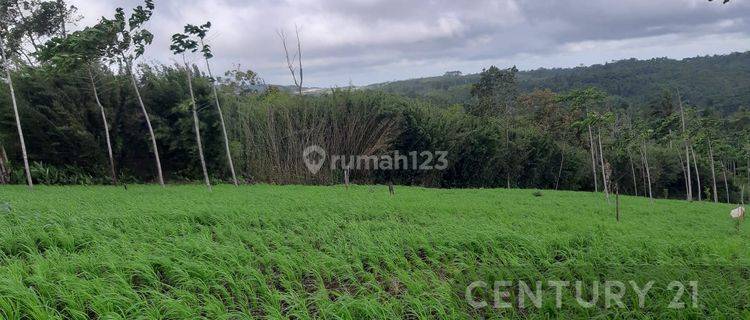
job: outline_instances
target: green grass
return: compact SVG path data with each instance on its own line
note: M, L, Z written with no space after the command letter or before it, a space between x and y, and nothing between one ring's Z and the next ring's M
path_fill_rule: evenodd
M570 318L591 317L622 318L750 318L750 257L748 225L738 233L728 215L732 206L622 197L622 220L615 222L614 205L608 205L601 194L546 191L535 197L532 190L445 190L398 187L393 198L383 186L328 187L255 185L237 188L221 185L209 193L202 186L129 186L127 190L121 187L36 187L32 192L21 186L0 186L0 315L4 318L210 319L241 318L319 318L334 319L401 318L421 319L488 317ZM553 289L545 288L542 308L473 309L464 298L466 286L476 280L499 280L565 280L657 280L643 309L627 294L624 308L606 308L601 298L595 308L587 309L576 304L570 289L565 291L563 307L556 310ZM671 280L699 280L699 307L673 310L666 307L676 293L666 287ZM491 293L480 289L476 294L491 301Z

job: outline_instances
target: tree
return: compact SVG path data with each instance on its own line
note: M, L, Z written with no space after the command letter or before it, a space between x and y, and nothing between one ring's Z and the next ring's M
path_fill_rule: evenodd
M701 184L700 173L698 167L698 163L695 151L693 147L691 145L690 150L690 151L692 155L696 178L697 184L697 189L698 201L702 201L702 188Z
M720 121L712 115L707 113L699 117L697 122L696 131L694 134L694 138L696 142L696 146L705 154L707 153L711 172L713 201L718 204L718 192L716 176L715 151L714 145L719 141L720 134L719 131L721 128Z
M294 83L298 90L298 94L302 97L303 85L303 78L302 55L301 44L298 27L295 24L295 31L297 43L297 51L294 56L290 59L287 43L287 37L286 33L282 30L278 31L277 33L282 42L283 47L285 55L287 66L293 78ZM295 62L298 62L298 67L295 67Z
M106 144L110 167L112 184L117 184L117 176L108 123L105 109L100 100L94 75L94 70L97 70L101 60L107 53L108 47L116 41L116 24L111 20L104 19L94 26L86 28L63 37L55 38L47 42L38 55L42 61L50 63L60 72L67 72L81 68L86 70L96 103L99 108L104 128Z
M483 116L498 117L504 113L509 115L512 110L512 105L518 97L519 90L517 85L516 76L518 69L514 67L505 70L501 70L495 66L491 66L480 73L478 82L471 86L471 95L477 99L476 103L467 106L467 112L476 116Z
M633 157L634 150L639 150L640 138L633 122L633 117L627 113L623 113L623 124L621 137L616 140L616 144L618 152L627 156L633 182L634 195L639 196L638 187L638 177L636 173ZM644 181L644 186L645 188L645 174L643 175ZM646 191L644 188L644 197Z
M603 185L603 189L608 200L609 200L611 172L611 168L604 158L603 147L601 136L601 131L603 126L610 123L614 123L614 115L611 113L607 113L589 112L585 122L589 129L590 134L591 132L591 127L595 128L597 137L599 152L599 158L601 167Z
M234 69L225 71L223 78L213 79L215 87L218 91L219 87L225 88L229 92L237 97L244 96L259 92L261 88L265 86L264 80L260 78L256 72L249 69L242 71L240 65L236 65ZM273 86L266 86L266 90L272 90ZM213 78L211 72L209 72L209 76ZM218 94L213 97L218 97Z
M190 40L188 35L178 33L172 36L172 44L170 48L174 54L178 54L182 55L187 80L190 93L193 119L194 123L195 135L200 160L205 182L205 183L210 191L211 189L210 179L207 171L205 158L203 153L203 149L200 132L200 125L197 113L197 108L192 83L192 77L190 67L185 57L185 51L197 52L198 48L198 43L191 39Z
M7 166L8 161L4 146L0 140L0 184L5 184L10 183L10 172L8 165Z
M690 161L690 145L689 138L687 133L686 126L685 114L684 110L681 96L678 89L677 93L680 112L682 134L682 138L684 143L685 151L685 161L686 183L686 196L688 201L692 201L692 187Z
M79 19L76 15L77 10L76 6L69 6L62 0L45 1L37 0L5 0L0 5L4 18L4 23L12 32L6 35L6 50L11 55L18 54L24 56L29 65L34 65L36 55L45 41L56 36L63 36L67 33L65 24L74 22Z
M650 166L648 160L648 146L647 142L650 140L653 135L654 131L652 129L648 129L642 131L640 135L641 145L641 153L642 163L644 167L647 179L647 183L649 198L653 200L652 181L650 171Z
M0 29L0 53L2 60L2 66L5 71L5 81L9 88L15 120L19 138L26 177L29 188L33 188L33 183L31 175L23 132L20 119L15 91L11 74L11 66L5 48L5 40L8 34L14 31L7 29L7 24L5 24L6 28ZM0 16L0 20L5 20L6 16Z
M594 120L593 118L588 117L589 113L588 110L606 100L606 93L594 87L589 87L589 88L572 91L566 95L560 97L559 101L564 102L568 102L575 111L583 114L585 118L576 123L579 126L585 126L588 130L589 149L591 154L593 178L595 190L595 192L598 192L598 188L596 164L596 159L597 151L596 151L592 127Z
M515 147L511 142L511 130L514 120L514 106L517 102L519 91L516 76L518 70L515 66L505 70L501 70L494 66L491 66L481 72L479 82L473 85L471 89L471 94L477 99L477 103L473 105L469 105L467 111L471 114L480 117L486 116L500 118L504 123L505 149L506 155L504 160L506 175L506 184L507 188L511 188L511 174L515 174L516 168L523 165L517 159L518 153L511 150Z
M224 118L217 90L217 82L212 73L209 61L213 56L209 45L205 44L204 40L211 27L210 21L200 26L196 26L188 24L185 28L185 32L198 37L201 48L201 52L203 55L210 80L212 84L212 92L219 117L225 148L226 155L233 182L236 187L239 184L237 179L232 157ZM251 70L246 73L243 73L244 76L254 81L255 75L254 73L250 74ZM301 60L300 63L300 80L302 77L302 71Z
M133 88L145 119L149 133L156 164L157 176L160 185L164 187L164 181L159 153L155 135L150 120L149 116L138 87L138 83L133 68L134 61L145 53L145 47L153 42L153 34L148 30L144 28L144 24L151 18L153 12L154 6L153 0L145 0L145 8L140 5L133 9L133 12L126 23L124 10L121 8L117 8L114 20L112 22L115 27L113 31L114 41L108 46L107 53L107 57L124 64L126 72L131 79Z

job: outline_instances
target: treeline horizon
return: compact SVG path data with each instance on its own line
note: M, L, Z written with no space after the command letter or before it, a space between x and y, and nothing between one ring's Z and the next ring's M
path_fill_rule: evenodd
M709 100L685 99L689 86L664 84L648 102L633 102L589 80L556 86L565 90L524 87L518 70L489 67L470 84L461 84L461 92L468 90L468 97L459 102L371 90L332 89L315 96L302 95L302 64L295 70L293 61L287 60L299 91L293 94L274 87L261 93L252 89L259 76L250 70L235 70L218 79L197 65L138 64L136 60L150 44L150 33L140 33L140 42L130 44L135 51L115 51L125 59L111 54L109 44L91 38L99 32L121 31L127 20L124 14L79 33L68 34L59 30L45 37L53 40L38 51L47 55L21 52L27 47L18 45L7 75L13 80L15 96L4 85L0 90L0 101L8 102L17 97L18 118L10 107L0 109L0 183L24 183L26 178L16 120L22 125L32 181L43 184L155 183L163 176L166 182L230 182L235 174L241 183L304 184L342 184L343 170L324 170L313 176L304 165L302 150L311 145L320 145L331 155L380 155L394 152L449 151L447 170L352 171L353 183L390 183L447 188L530 188L614 192L659 198L681 198L729 202L743 202L750 174L750 107L738 95L732 98L739 102L734 108L718 110ZM176 55L200 51L207 63L213 53L201 42L211 23L174 35ZM149 19L153 4L140 8L138 27ZM73 40L92 45L93 51L74 52ZM554 76L560 84L571 79L565 76ZM636 78L630 78L628 89L636 88ZM112 157L108 158L107 145L111 145ZM153 160L160 158L158 173ZM21 42L27 35L20 33L17 39Z
M532 91L536 89L549 89L556 92L565 92L590 86L595 86L609 93L616 103L646 105L652 104L659 99L663 91L678 88L682 88L685 101L692 104L713 108L725 114L729 114L750 103L750 51L675 59L663 57L645 59L630 58L599 64L567 68L541 68L519 71L517 75L519 87L525 91ZM439 76L399 80L368 85L363 88L398 94L413 98L425 99L438 105L446 105L471 102L475 98L470 93L472 85L479 81L481 73L464 74L459 71L452 71Z

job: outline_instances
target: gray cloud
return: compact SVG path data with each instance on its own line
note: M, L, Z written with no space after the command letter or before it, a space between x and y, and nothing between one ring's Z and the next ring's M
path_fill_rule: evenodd
M216 57L213 62L218 70L226 70L237 64L257 71L270 83L289 84L291 80L284 63L282 47L276 33L280 29L292 34L295 24L301 28L306 86L346 86L350 81L358 85L390 80L441 74L448 69L474 73L491 64L501 66L518 65L521 69L601 63L622 58L682 57L750 50L750 2L733 1L725 5L704 0L589 0L495 0L458 1L438 0L410 1L386 0L291 0L283 1L257 0L157 0L155 14L149 26L156 35L155 43L148 49L145 60L166 63L175 61L168 49L171 34L181 31L183 24L213 21L214 27L210 36ZM71 0L86 18L79 25L93 24L101 15L111 16L116 6L131 8L139 1Z

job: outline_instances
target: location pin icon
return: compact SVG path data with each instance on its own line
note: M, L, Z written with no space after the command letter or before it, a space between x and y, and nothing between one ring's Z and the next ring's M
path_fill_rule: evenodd
M325 161L326 157L326 153L324 149L317 145L313 145L304 149L303 154L303 159L306 166L310 173L314 175L318 173L323 165Z

